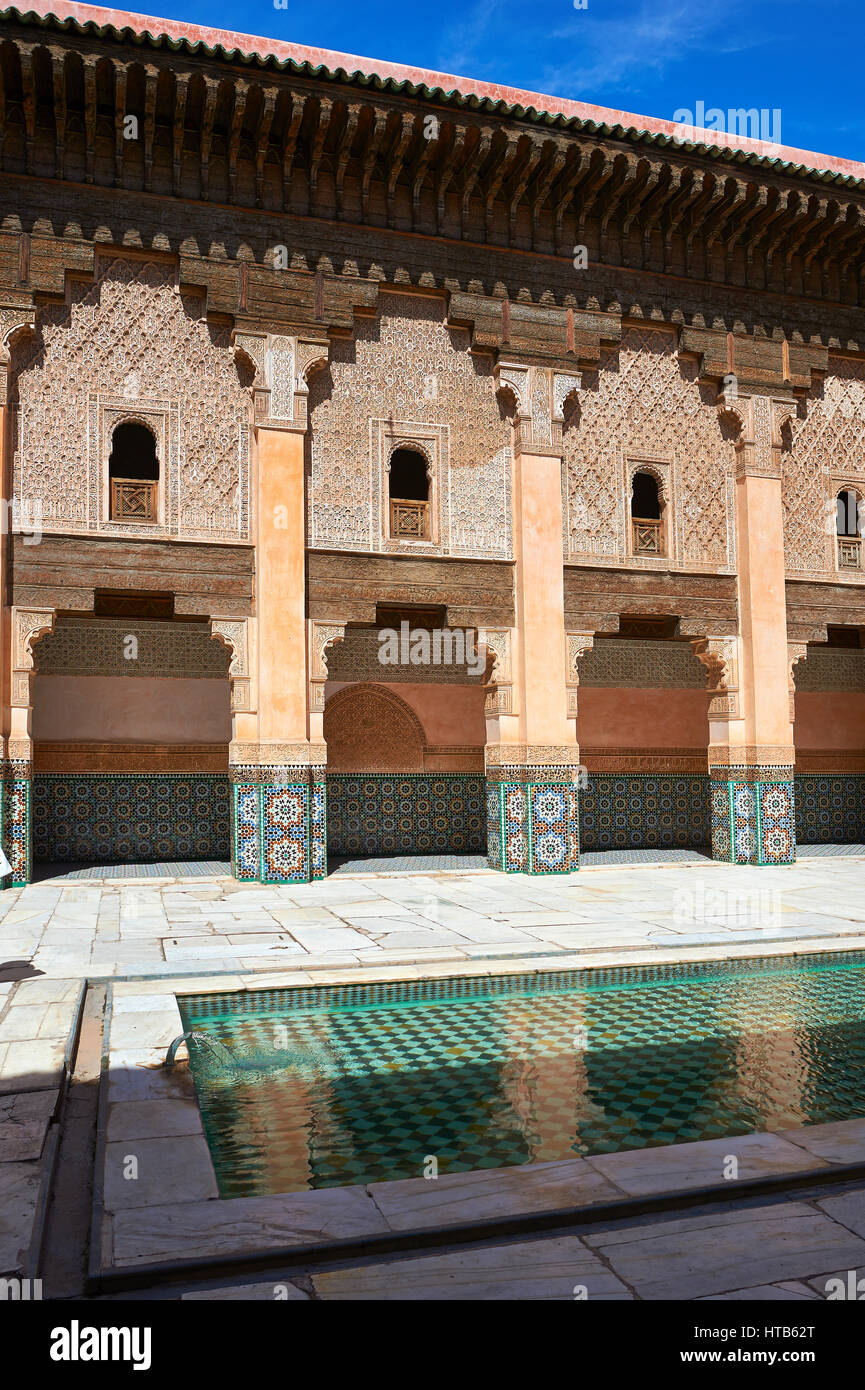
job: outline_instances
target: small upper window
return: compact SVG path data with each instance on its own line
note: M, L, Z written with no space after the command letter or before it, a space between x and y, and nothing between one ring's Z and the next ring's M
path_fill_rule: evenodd
M390 531L391 538L428 539L430 534L429 521L429 481L426 458L419 451L406 448L397 448L391 456L389 475Z
M861 538L859 532L859 497L853 489L843 489L836 497L836 524L838 569L861 568Z
M156 451L156 441L152 431L142 424L132 421L127 421L117 426L112 437L112 450L109 460L110 496L110 515L113 520L156 522L158 512L157 495L159 476L159 464Z
M858 535L858 498L856 492L850 489L839 492L836 501L836 531L839 536L853 537Z
M663 553L662 509L658 483L655 477L650 473L638 471L633 476L631 506L633 552L636 555L659 555Z

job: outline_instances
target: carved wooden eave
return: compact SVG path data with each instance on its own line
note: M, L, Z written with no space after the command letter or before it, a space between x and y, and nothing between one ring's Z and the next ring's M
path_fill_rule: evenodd
M828 371L828 349L824 346L777 338L762 338L741 333L727 333L717 329L683 328L680 335L679 356L698 359L700 381L718 387L722 395L764 395L779 398L804 396L810 391L815 380Z
M582 311L545 304L538 305L452 291L448 298L448 324L469 330L472 351L493 354L496 361L504 358L571 371L598 366L602 345L614 345L621 339L621 316L613 313Z
M729 150L713 150L636 131L553 117L523 108L481 110L452 94L424 89L376 90L358 74L325 73L317 77L267 61L243 62L221 50L202 53L144 34L135 41L115 30L77 32L59 20L8 11L0 51L0 168L7 174L250 208L572 257L576 245L586 245L590 263L687 276L716 283L806 294L857 306L865 301L865 194L860 179ZM136 135L128 139L126 121L134 116Z

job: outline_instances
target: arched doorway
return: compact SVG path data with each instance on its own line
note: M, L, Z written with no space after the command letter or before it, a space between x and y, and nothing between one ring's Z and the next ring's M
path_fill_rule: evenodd
M33 705L33 866L60 865L79 868L131 864L212 864L226 871L230 855L230 803L227 748L231 737L229 650L211 635L209 622L62 615L34 646Z

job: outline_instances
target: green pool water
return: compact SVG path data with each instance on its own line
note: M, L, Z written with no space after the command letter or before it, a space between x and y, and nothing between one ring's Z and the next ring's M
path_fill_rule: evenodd
M636 969L184 997L179 998L185 1028L205 1031L214 1045L191 1047L192 1070L221 1194L227 1198L422 1176L431 1156L442 1173L507 1166L839 1120L865 1114L865 953L709 967Z

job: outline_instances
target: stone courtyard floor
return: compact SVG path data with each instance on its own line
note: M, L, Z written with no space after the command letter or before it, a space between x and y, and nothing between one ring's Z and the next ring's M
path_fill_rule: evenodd
M339 874L311 885L240 885L220 873L113 879L55 877L0 894L0 1272L32 1269L40 1251L74 1243L90 1220L88 1159L102 1032L99 998L114 997L113 1046L119 1049L109 1084L138 1088L120 1096L122 1115L161 1116L165 1072L158 1069L168 1040L179 1031L174 992L571 968L865 949L865 855L804 855L794 867L757 869L714 863L705 857L585 867L567 878L505 877L479 867ZM865 1118L836 1124L447 1177L420 1187L402 1211L396 1183L389 1192L343 1188L261 1200L261 1232L281 1231L287 1245L310 1238L309 1231L371 1236L552 1209L580 1213L593 1203L613 1204L595 1224L460 1237L441 1246L328 1258L267 1273L211 1278L126 1295L198 1299L569 1299L584 1285L589 1299L823 1299L829 1278L865 1271ZM252 1206L236 1227L214 1189L194 1198L191 1125L201 1127L196 1104L187 1095L181 1129L147 1129L146 1145L165 1146L167 1167L151 1200L181 1204L151 1211L104 1209L146 1263L168 1234L222 1252L259 1237ZM782 1186L717 1202L720 1152L741 1153L745 1178ZM651 1210L652 1195L706 1190L704 1206ZM71 1175L81 1211L70 1213L62 1185ZM615 1203L645 1196L650 1207L616 1214ZM49 1296L74 1297L75 1271ZM79 1011L85 980L94 1003Z
M487 870L337 875L323 882L282 886L242 885L228 877L101 880L48 879L0 894L0 983L35 973L65 979L232 973L405 965L419 968L434 962L516 957L550 966L552 957L620 957L637 964L641 959L720 957L750 942L769 950L814 949L838 939L850 950L865 945L865 857L813 857L784 868L732 866L697 857L684 862L586 867L566 878L506 876Z

